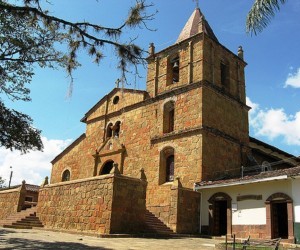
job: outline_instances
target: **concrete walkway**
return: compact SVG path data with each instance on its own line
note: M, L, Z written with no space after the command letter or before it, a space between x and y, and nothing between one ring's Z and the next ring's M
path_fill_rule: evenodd
M0 249L9 249L13 250L17 249L36 250L51 249L78 250L85 249L89 250L98 249L108 250L112 249L131 250L143 249L150 250L156 250L165 249L163 250L184 249L188 250L195 249L200 249L207 250L214 249L215 244L221 241L211 239L195 238L183 238L161 239L137 238L100 238L80 235L40 230L12 229L8 229L0 228Z

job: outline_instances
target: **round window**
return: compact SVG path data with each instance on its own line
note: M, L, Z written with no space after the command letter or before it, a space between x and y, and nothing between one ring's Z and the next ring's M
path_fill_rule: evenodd
M119 101L119 96L115 96L113 99L113 104L117 104Z

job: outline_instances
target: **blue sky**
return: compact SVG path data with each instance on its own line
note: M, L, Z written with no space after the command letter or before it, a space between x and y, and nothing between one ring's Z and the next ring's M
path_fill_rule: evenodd
M245 33L245 19L253 1L215 0L199 0L199 6L221 43L235 54L239 46L243 45L245 61L249 64L246 68L246 87L248 104L253 107L250 113L250 135L265 142L275 146L292 154L300 155L300 14L300 1L292 0L287 2L276 15L267 28L257 36L250 36ZM34 120L34 126L42 130L43 139L45 146L44 152L34 152L20 156L20 152L12 152L0 147L0 175L5 179L9 178L9 166L13 166L14 173L12 183L17 184L24 179L31 183L39 184L46 175L50 176L51 166L50 161L72 141L85 132L85 125L79 121L84 115L97 101L114 88L114 84L120 73L116 68L114 52L111 48L106 48L104 52L106 57L99 66L94 65L91 58L83 54L79 56L82 66L74 74L75 80L72 98L66 98L69 82L65 72L61 69L53 70L36 68L36 74L30 86L32 101L27 103L18 102L14 103L7 101L7 105L30 115ZM154 20L148 23L149 28L156 29L154 33L145 29L126 30L125 37L137 37L137 43L147 50L149 43L154 41L157 51L174 44L179 34L195 7L195 2L191 0L147 0L155 5L148 10L154 12L158 10ZM118 26L126 17L128 7L136 1L126 0L52 0L52 5L46 5L54 15L73 21L88 21L108 26ZM132 82L129 88L145 89L145 82L146 72L141 66L140 71L142 78Z

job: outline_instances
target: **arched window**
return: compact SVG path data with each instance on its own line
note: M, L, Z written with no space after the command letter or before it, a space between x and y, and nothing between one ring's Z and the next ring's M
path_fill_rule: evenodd
M174 150L172 147L168 147L164 149L163 149L160 154L160 158L159 175L159 184L164 184L162 183L170 182L174 181L174 173L175 167L174 154Z
M101 169L101 170L99 174L100 175L102 175L109 174L113 167L113 163L115 163L111 160L110 160L106 162Z
M107 139L112 137L112 132L113 124L111 123L109 123L106 130L106 137Z
M176 83L179 82L179 57L174 58L171 62L172 72L172 83Z
M179 69L180 59L179 61L179 57L176 53L176 55L171 56L168 62L167 77L167 86L178 83L179 81L179 76L180 74Z
M174 155L171 155L167 157L166 162L166 182L169 182L174 180Z
M175 113L175 104L173 101L169 101L164 105L163 114L163 133L169 133L173 131L174 131L174 127Z
M121 122L119 121L117 121L114 126L113 128L114 132L114 137L119 137L120 129Z
M65 170L62 175L62 181L64 182L65 181L69 181L70 179L70 171L69 170Z

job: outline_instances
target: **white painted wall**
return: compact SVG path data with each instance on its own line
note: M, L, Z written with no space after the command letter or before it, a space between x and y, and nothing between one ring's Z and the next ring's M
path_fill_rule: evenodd
M232 198L232 203L237 203L237 211L233 211L232 216L232 225L262 225L266 224L266 213L265 202L269 196L275 193L280 192L284 193L295 199L295 196L292 195L292 185L291 180L277 180L261 183L255 183L244 185L225 187L216 188L212 189L208 189L198 190L202 193L201 222L202 225L209 225L209 218L208 211L209 205L208 201L210 197L214 194L218 192L223 192L227 194ZM262 200L251 200L237 201L237 196L241 195L262 195ZM298 195L298 204L297 208L299 211L299 215L298 219L300 220L300 179L297 186L296 184L295 189L297 189Z
M298 179L294 179L292 182L292 195L294 207L294 214L295 222L299 223L300 221L300 178Z

